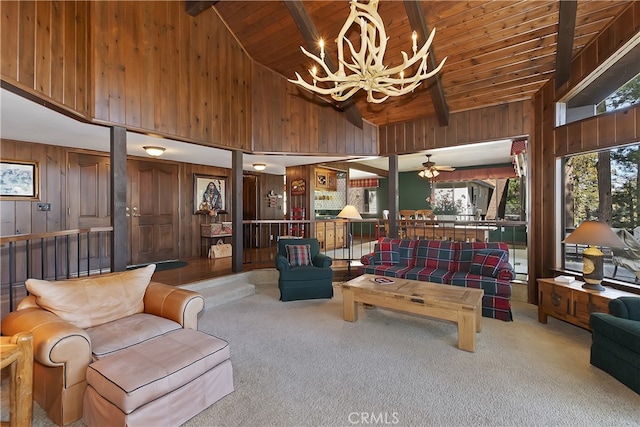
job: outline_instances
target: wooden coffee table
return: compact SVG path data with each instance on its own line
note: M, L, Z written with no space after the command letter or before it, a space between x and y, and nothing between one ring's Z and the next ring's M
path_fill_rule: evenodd
M402 312L422 315L441 320L450 321L456 323L458 328L458 347L463 350L474 352L476 344L476 332L481 332L482 318L481 304L484 291L480 289L468 288L403 279L389 278L395 282L391 284L376 284L371 280L380 276L365 274L343 284L343 319L354 323L357 319L358 312L357 302L395 310Z

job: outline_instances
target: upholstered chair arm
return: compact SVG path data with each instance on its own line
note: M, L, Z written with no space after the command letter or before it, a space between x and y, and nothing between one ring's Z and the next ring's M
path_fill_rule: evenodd
M316 267L323 268L327 268L331 267L332 263L332 258L324 254L319 253L314 256L312 260L312 264Z
M498 279L510 281L515 279L516 275L514 270L511 264L507 262L504 262L499 265L498 269L497 276Z
M614 299L610 301L608 307L611 314L617 317L631 320L640 321L640 296L636 297L621 297Z
M290 269L290 265L288 260L285 256L281 254L277 254L275 259L276 267L279 271L285 270L289 270Z
M8 313L2 321L2 335L14 335L22 331L32 332L34 339L34 359L42 365L52 367L64 366L65 378L64 388L69 388L73 385L85 381L86 370L91 361L91 342L88 334L82 329L77 327L48 311L37 308L28 308Z
M374 253L370 253L370 254L363 255L361 258L361 263L364 265L373 265L374 263Z
M198 314L204 307L204 299L202 295L196 292L167 285L155 282L150 282L146 290L144 297L144 312L162 317L178 322L185 328L197 330L198 320Z

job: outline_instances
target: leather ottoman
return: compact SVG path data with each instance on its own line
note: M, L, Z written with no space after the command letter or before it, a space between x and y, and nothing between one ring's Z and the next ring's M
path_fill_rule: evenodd
M196 330L188 329L179 329L138 344L92 363L87 370L87 388L84 398L83 421L87 426L124 426L179 425L185 422L234 390L229 344L225 341Z

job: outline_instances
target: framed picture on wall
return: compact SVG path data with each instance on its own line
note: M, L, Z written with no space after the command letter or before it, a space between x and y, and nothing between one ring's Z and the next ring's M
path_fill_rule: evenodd
M194 214L208 214L212 211L219 213L227 213L228 201L227 197L228 195L227 187L228 177L216 176L193 174L193 196Z
M23 200L39 200L39 195L40 180L39 173L39 166L38 162L17 161L9 160L2 160L0 163L0 197L4 199Z

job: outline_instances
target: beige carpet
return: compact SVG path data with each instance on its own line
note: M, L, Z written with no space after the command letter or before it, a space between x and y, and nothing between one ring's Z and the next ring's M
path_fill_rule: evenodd
M360 310L360 319L354 323L342 321L342 299L339 292L332 300L315 300L281 303L276 284L256 284L256 294L206 311L200 316L200 329L230 341L236 391L188 422L186 426L339 426L362 425L431 426L632 426L640 426L640 396L589 363L590 332L551 318L546 326L537 322L536 306L514 301L514 323L483 318L483 331L478 335L477 352L470 353L457 349L457 334L455 325L380 309ZM36 405L34 426L52 425Z

